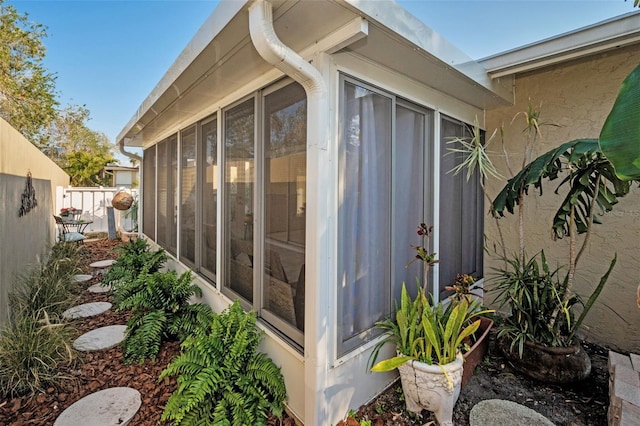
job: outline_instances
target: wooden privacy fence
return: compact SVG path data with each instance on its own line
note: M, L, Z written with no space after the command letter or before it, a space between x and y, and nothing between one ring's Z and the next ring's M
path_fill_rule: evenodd
M56 209L52 214L59 215L61 208L66 208L73 207L82 211L82 219L94 221L86 228L85 232L108 232L107 208L112 206L111 201L118 191L124 190L132 194L137 201L138 197L138 190L136 189L109 187L64 187L58 186L56 193ZM121 227L128 231L133 229L136 224L136 220L131 213L131 209L127 211L114 210L116 223L116 228Z

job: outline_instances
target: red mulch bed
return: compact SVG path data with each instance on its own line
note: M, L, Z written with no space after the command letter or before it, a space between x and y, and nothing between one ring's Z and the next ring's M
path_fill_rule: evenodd
M44 392L8 399L0 395L0 425L31 426L52 425L59 414L72 404L88 394L107 388L124 386L137 389L141 393L142 405L130 424L138 426L147 426L158 425L166 402L176 388L176 377L159 382L158 378L161 372L179 352L179 342L165 342L162 347L157 359L139 364L127 365L123 362L121 346L107 350L80 354L77 364L68 367L64 373L70 377L57 388L51 387ZM90 274L94 272L88 265L95 261L118 257L112 249L122 243L118 240L103 240L85 243L82 260L84 273ZM126 323L130 313L109 311L98 316L73 321L78 336L86 332L99 327ZM78 303L110 301L111 297L107 294L97 294L81 291ZM268 424L272 425L294 426L294 421L285 414L284 419L270 418ZM81 285L83 290L100 281L100 274Z

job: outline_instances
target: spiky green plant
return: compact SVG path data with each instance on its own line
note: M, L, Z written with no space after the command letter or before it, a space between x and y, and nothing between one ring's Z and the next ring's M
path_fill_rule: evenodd
M0 394L9 397L22 395L35 391L44 391L47 387L55 386L64 380L69 380L73 378L61 374L60 366L74 361L75 355L70 343L71 330L63 324L51 322L45 311L40 311L39 320L33 317L24 316L0 330Z
M44 310L52 319L57 317L68 308L73 305L76 299L76 290L78 285L73 279L73 275L81 271L79 267L80 257L80 251L66 243L58 243L53 247L48 259L45 263L36 265L26 272L16 276L12 290L9 294L9 301L10 315L13 320L23 317L37 317Z
M264 354L256 351L263 338L263 333L256 328L256 312L245 312L237 301L219 315L215 315L207 332L190 336L182 345L182 351L160 375L160 380L177 375L178 388L169 399L161 419L175 425L187 425L204 424L237 426L252 425L266 425L269 413L279 417L283 414L283 404L286 399L286 390L283 377L279 368Z
M564 347L570 345L579 327L603 288L615 263L616 259L611 263L609 269L585 304L577 294L572 294L567 300L563 299L567 285L567 279L559 277L560 268L550 269L543 250L539 253L522 263L518 255L507 261L507 267L496 269L497 285L490 291L498 293L494 302L499 303L499 308L509 306L511 315L504 319L497 337L508 336L511 343L511 349L517 349L522 358L526 341L549 347ZM579 318L575 320L573 312L575 305L580 305L584 307ZM556 318L556 312L560 313Z
M377 327L385 331L386 337L378 343L373 352L371 363L375 363L380 348L387 343L396 343L397 356L379 362L370 369L375 372L383 372L392 370L410 360L416 360L424 363L444 365L454 361L461 350L463 340L477 331L481 321L473 317L490 312L471 309L474 305L466 298L459 300L453 299L445 306L442 302L431 304L426 296L419 291L414 301L412 300L403 282L400 307L396 308L396 321L389 319L376 323Z
M117 290L118 300L116 310L130 309L133 313L127 324L126 336L123 345L124 349L123 354L126 362L134 362L156 357L163 341L179 339L184 340L187 336L207 327L211 320L212 311L208 305L202 304L190 304L189 299L193 296L202 296L202 290L192 282L191 272L186 272L179 276L175 271L148 273L144 271L131 283L123 283Z

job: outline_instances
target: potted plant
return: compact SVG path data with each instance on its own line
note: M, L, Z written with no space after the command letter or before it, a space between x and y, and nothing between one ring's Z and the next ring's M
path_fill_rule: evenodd
M384 372L398 368L408 411L420 414L423 408L433 411L441 425L452 424L452 411L460 393L463 370L463 359L460 349L465 338L477 331L481 320L470 321L469 304L466 299L459 303L450 303L446 306L441 302L434 304L429 303L428 297L419 290L416 298L412 300L403 284L400 305L396 312L395 321L390 319L377 323L378 327L386 331L386 337L376 347L374 361L378 351L383 344L390 343L396 344L397 356L379 362L370 369L376 372Z
M494 321L486 315L481 315L476 318L480 320L480 324L476 332L466 338L463 342L465 349L463 353L464 362L463 367L463 374L461 386L463 389L466 384L471 378L476 367L482 360L488 351L489 341L489 334L494 325ZM452 286L445 286L445 290L454 292L450 299L454 299L458 303L465 301L470 304L470 316L476 316L481 309L481 301L483 296L475 279L471 275L465 274L458 274L454 283ZM493 311L484 310L485 314Z
M497 301L508 307L511 315L500 330L498 344L516 368L540 380L554 382L569 382L585 378L590 373L590 360L582 349L577 334L583 321L602 290L616 262L615 254L608 269L585 304L573 290L578 262L588 245L594 224L598 222L596 211L609 212L622 196L630 191L630 181L640 181L639 157L637 141L640 136L640 121L638 115L640 92L640 65L626 79L598 139L580 139L565 143L524 165L521 171L508 181L492 203L492 211L502 216L505 210L513 214L515 205L521 206L531 183L541 192L544 180L554 180L562 173L568 173L555 191L564 190L565 196L553 218L553 232L555 238L569 237L569 263L563 278L558 269L552 270L547 263L543 252L529 259L525 255L522 236L518 255L506 262L505 268L497 270ZM578 319L574 319L574 308L581 305L583 309ZM578 249L579 234L583 235L581 245ZM523 215L519 213L521 230Z
M396 308L395 319L389 318L376 324L385 334L385 338L378 342L372 354L372 371L383 372L398 368L408 410L420 415L423 408L434 412L440 424L452 424L452 412L460 392L463 373L463 358L461 350L464 340L478 331L481 321L473 318L489 311L481 311L479 301L471 298L471 287L460 288L460 298L452 297L443 302L431 303L426 290L427 270L437 262L434 252L430 254L428 241L433 228L423 223L418 228L418 235L427 238L427 245L415 247L417 260L424 262L425 273L424 286L418 282L417 296L412 300L403 282L400 303ZM397 356L375 363L380 349L387 343L395 344ZM459 285L473 284L467 279Z

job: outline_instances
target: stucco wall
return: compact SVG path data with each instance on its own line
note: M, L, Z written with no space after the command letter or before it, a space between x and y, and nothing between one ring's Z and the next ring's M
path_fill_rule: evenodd
M15 274L22 272L45 254L55 241L55 225L53 218L56 186L68 186L69 176L6 122L0 118L0 201L0 240L2 244L0 248L0 325L5 323L7 318L7 294L14 280ZM22 194L25 188L27 174L31 171L38 206L20 218L18 214Z
M516 173L520 168L525 138L522 133L524 122L521 115L511 124L513 117L519 112L527 110L528 102L541 107L540 122L551 123L558 126L543 126L538 155L567 141L585 137L596 138L613 104L622 81L640 62L640 51L637 46L604 54L585 60L576 61L517 76L515 84L515 106L488 111L486 119L487 134L504 124L506 148L512 154L511 163ZM615 207L614 211L601 218L603 224L595 225L591 242L578 266L575 288L585 301L606 271L610 261L617 251L618 262L604 290L586 320L584 329L587 339L624 351L640 351L640 310L636 305L636 289L640 280L640 189L635 189ZM551 237L552 218L562 198L554 193L558 180L546 185L543 197L539 197L533 188L526 200L526 252L531 255L544 248L552 266L568 264L568 238L554 242ZM500 221L511 254L517 251L517 216L508 215ZM490 145L494 161L504 175L509 177L500 149L500 143L498 139ZM489 246L498 241L495 222L488 218L485 224ZM485 262L486 276L491 277L493 267L502 265L494 256L488 255ZM490 178L489 190L494 194L505 184ZM493 296L489 293L488 301L493 301Z

